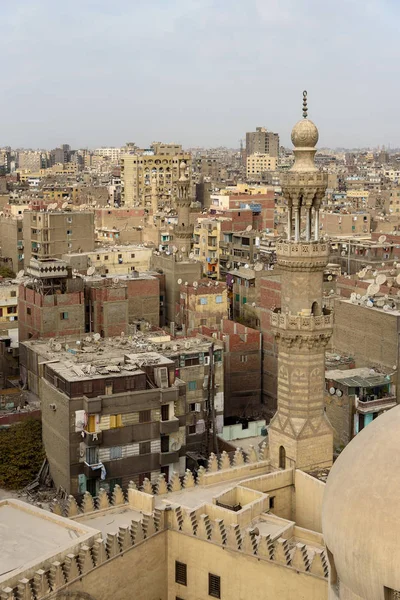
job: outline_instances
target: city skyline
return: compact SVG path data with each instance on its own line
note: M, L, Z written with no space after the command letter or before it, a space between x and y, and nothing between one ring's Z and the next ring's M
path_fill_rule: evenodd
M65 138L74 147L118 146L131 139L143 146L156 139L179 142L186 146L217 146L238 147L238 139L261 123L279 133L283 145L290 146L290 124L301 118L301 91L306 88L309 93L309 117L321 124L320 147L400 146L400 128L397 124L397 83L392 74L397 66L399 51L396 44L396 26L399 7L392 1L318 3L314 0L291 1L283 7L275 0L252 0L244 5L234 0L229 5L216 1L153 0L145 6L120 0L110 6L105 0L80 4L73 0L64 6L55 6L47 0L34 3L21 1L1 8L0 12L5 32L0 43L6 60L3 69L3 90L0 107L4 116L0 146L54 148Z

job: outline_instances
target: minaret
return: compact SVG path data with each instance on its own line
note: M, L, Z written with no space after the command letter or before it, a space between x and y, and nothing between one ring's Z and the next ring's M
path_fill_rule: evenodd
M294 146L295 162L292 168L283 176L282 189L287 202L288 223L287 239L277 242L277 263L281 276L281 308L277 313L273 313L271 321L278 348L278 409L271 422L269 430L270 463L277 468L295 467L304 470L332 466L333 450L333 430L324 412L325 349L332 332L332 315L323 306L323 272L328 262L329 244L319 240L319 208L327 186L327 175L318 171L314 161L318 139L318 130L314 123L307 118L307 92L303 92L303 119L294 126L291 137ZM302 215L305 221L305 230L302 232ZM294 214L294 232L291 224Z
M182 161L180 165L180 177L177 184L177 197L178 223L174 229L174 245L178 248L177 257L182 256L182 260L187 260L190 250L193 234L193 226L190 225L190 207L191 201L189 193L189 187L190 183L186 173L187 164Z

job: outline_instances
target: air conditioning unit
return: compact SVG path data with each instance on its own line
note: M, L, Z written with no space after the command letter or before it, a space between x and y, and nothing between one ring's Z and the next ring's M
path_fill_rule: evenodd
M168 383L168 371L166 367L158 367L160 368L156 368L154 372L155 376L155 381L158 387L161 388L167 388L169 387Z
M195 412L200 413L201 411L201 404L199 403L195 403Z
M204 355L204 365L206 366L210 364L210 358L207 354L205 357Z

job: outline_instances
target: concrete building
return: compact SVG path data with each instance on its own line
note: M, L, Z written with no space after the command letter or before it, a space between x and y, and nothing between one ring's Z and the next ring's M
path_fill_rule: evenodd
M107 248L101 247L93 251L63 254L62 258L72 268L80 272L86 274L88 267L95 267L97 274L122 275L126 275L136 271L139 272L149 271L153 249L142 245L133 244L131 245L117 245Z
M82 278L73 278L68 270L65 262L55 259L31 259L27 272L32 278L20 284L18 299L18 318L19 340L23 341L31 338L38 339L43 337L48 338L59 336L79 336L85 333L85 311L84 286Z
M162 471L168 479L175 472L182 476L185 469L185 454L181 447L185 448L185 424L181 425L175 410L175 404L182 400L185 407L185 384L175 378L175 362L155 352L131 353L128 341L125 347L113 348L111 342L105 345L92 339L90 343L83 343L71 354L65 346L59 352L53 343L42 341L22 343L20 349L21 375L31 391L41 397L43 440L54 484L75 495L89 491L97 496L101 486L112 490L117 483L126 486L132 480L141 485L146 476L154 481ZM42 369L38 365L47 358L57 356Z
M40 171L44 166L44 160L41 151L24 151L18 153L18 168L24 171L28 171L32 173L36 173Z
M268 154L255 153L247 156L246 163L246 175L248 180L260 178L259 177L261 174L267 171L275 171L277 164L277 158Z
M279 157L279 134L267 131L264 127L257 127L255 132L246 132L246 155L249 156L256 153L263 154L267 154L272 157Z
M59 211L49 212L25 211L23 228L24 238L24 258L25 264L29 264L30 258L42 259L59 258L64 254L80 251L85 252L94 250L94 212L79 212Z
M222 321L228 318L228 306L227 287L225 283L219 282L211 282L208 280L200 280L187 285L181 283L180 302L179 310L181 311L180 321L184 324L187 333L200 330L204 325L211 329L219 329L222 325Z
M151 204L150 198L151 194L151 180L154 176L157 181L157 186L160 196L165 197L169 199L176 195L177 187L177 183L180 176L180 172L179 165L183 160L189 168L189 173L191 173L191 155L183 152L180 146L174 148L172 153L168 145L157 145L153 150L145 151L141 154L125 154L121 156L121 178L123 186L122 197L122 202L124 207L144 207Z
M328 418L334 429L334 443L337 448L343 448L363 429L384 412L396 406L396 390L390 375L379 373L369 368L364 367L343 370L339 369L325 371L325 405Z
M95 153L96 155L101 156L107 158L113 163L119 163L121 155L121 148L109 147L103 147L95 149Z
M11 280L4 279L0 279L0 331L6 331L18 327L18 284Z
M7 262L7 264L16 274L24 268L25 257L24 246L23 224L24 224L22 214L13 216L4 214L0 216L1 258L2 256L2 262Z
M323 211L321 211L321 233L333 236L354 236L358 235L365 236L370 234L371 228L371 215L365 212L351 213L338 213Z

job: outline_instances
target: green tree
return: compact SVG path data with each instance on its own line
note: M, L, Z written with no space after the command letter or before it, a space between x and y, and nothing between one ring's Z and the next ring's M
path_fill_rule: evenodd
M19 489L30 483L37 475L45 456L42 441L41 421L35 419L29 419L0 430L0 487L11 489Z
M13 270L5 266L0 266L0 277L7 278L15 278L15 274Z

